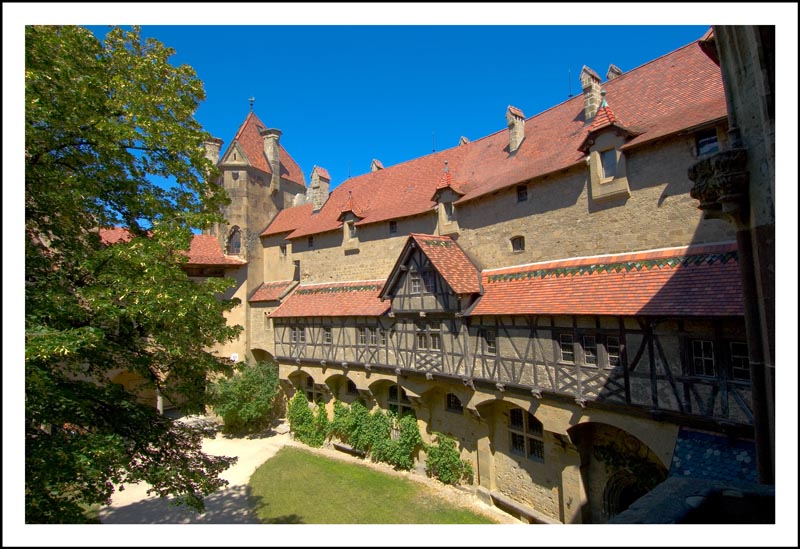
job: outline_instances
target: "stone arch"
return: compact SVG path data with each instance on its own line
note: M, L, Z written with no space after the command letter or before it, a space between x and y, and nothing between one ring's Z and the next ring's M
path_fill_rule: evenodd
M253 348L251 351L253 358L256 362L268 362L277 363L274 357L270 352L263 349L257 348Z
M635 501L666 479L668 469L659 456L649 445L627 430L609 423L593 422L583 422L568 429L569 439L576 447L580 456L580 470L588 504L583 509L582 521L586 523L604 523L627 508Z

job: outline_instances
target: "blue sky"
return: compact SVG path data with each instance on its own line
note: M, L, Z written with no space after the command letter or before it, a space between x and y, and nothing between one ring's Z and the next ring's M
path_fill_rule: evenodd
M255 97L254 110L266 125L282 129L281 142L309 178L315 164L329 169L334 187L348 177L368 172L373 158L381 160L385 167L456 145L462 135L473 140L506 128L505 111L510 103L532 116L581 93L579 74L585 64L604 76L611 62L626 72L700 38L708 26L410 26L142 26L142 36L154 38L177 51L170 62L191 65L204 83L206 98L195 115L207 131L224 140L223 149L227 147L249 111L249 97ZM100 38L108 31L108 26L90 26Z

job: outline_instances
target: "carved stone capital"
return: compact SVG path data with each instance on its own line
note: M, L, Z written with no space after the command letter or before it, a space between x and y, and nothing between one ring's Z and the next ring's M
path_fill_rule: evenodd
M700 201L699 209L703 210L706 218L727 218L736 224L746 209L748 192L749 174L747 170L747 151L743 148L736 148L716 153L700 160L688 169L688 177L695 183L690 192L690 196Z

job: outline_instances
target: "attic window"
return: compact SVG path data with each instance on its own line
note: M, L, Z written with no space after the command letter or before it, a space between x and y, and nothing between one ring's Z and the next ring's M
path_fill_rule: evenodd
M711 129L695 133L697 156L702 156L715 153L719 151L719 147L716 129Z
M524 251L525 247L525 240L523 236L518 236L511 238L512 252L520 252Z
M389 234L397 234L397 222L395 221L390 221L389 224Z
M313 248L314 246L314 238L313 236L309 236L307 241L308 245L308 248Z
M613 179L616 174L617 156L615 148L600 152L603 179Z
M517 187L517 202L522 202L527 201L528 195L527 190L527 186L525 185L520 185L518 186Z

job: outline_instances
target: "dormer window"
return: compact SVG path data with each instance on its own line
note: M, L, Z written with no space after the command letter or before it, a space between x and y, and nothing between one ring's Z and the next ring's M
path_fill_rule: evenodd
M347 229L349 238L352 239L356 238L357 230L354 221L351 221L347 222Z
M451 202L447 202L443 204L444 210L445 220L449 222L453 221L455 218L455 213L453 204Z
M617 160L616 149L610 149L605 151L600 151L600 156L603 179L612 179L616 176Z
M226 252L229 255L237 255L241 253L241 233L239 227L234 227L231 231L229 236L228 241Z

